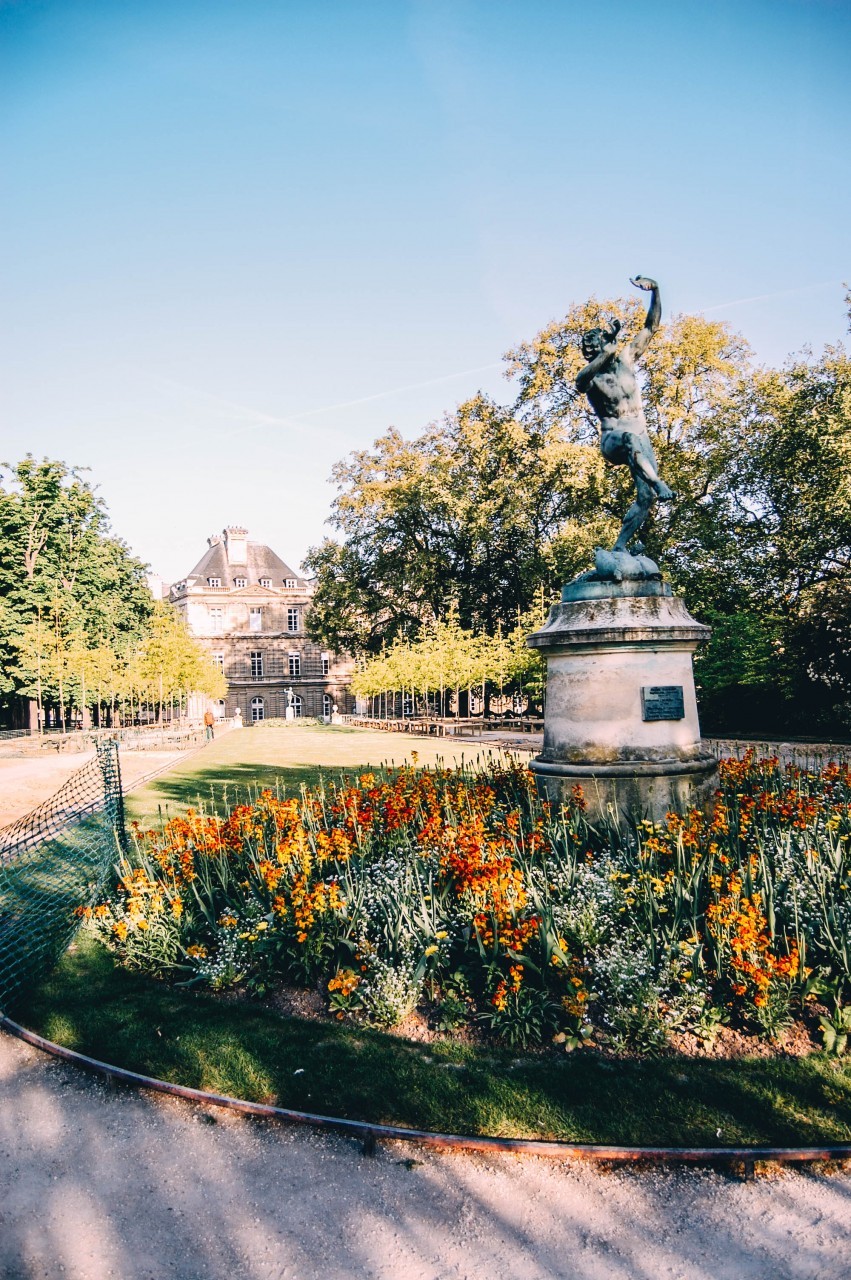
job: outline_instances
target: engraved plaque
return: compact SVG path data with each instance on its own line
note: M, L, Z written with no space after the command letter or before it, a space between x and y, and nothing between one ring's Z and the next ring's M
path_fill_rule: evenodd
M683 686L650 686L641 688L642 708L643 721L670 720L678 720L684 718Z

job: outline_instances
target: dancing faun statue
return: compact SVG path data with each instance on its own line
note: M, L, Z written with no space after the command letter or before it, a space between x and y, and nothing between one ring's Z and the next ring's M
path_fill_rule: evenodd
M585 394L600 421L602 453L608 462L629 467L636 489L636 498L626 513L620 533L612 549L612 554L629 553L629 545L645 521L655 501L670 501L676 496L658 475L656 459L648 432L635 372L635 361L643 354L660 325L661 309L659 287L655 280L637 275L630 283L652 294L643 328L631 342L618 349L617 337L621 327L620 321L613 319L609 330L594 327L582 336L582 351L587 363L576 378L576 388Z

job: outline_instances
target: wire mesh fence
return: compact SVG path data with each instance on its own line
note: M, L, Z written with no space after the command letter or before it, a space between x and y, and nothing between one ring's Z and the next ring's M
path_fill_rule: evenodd
M53 796L28 814L0 830L0 1012L9 1012L19 991L29 981L43 974L66 948L79 924L78 908L92 904L108 872L126 843L123 802L117 742L108 741L97 744L96 757L73 775Z

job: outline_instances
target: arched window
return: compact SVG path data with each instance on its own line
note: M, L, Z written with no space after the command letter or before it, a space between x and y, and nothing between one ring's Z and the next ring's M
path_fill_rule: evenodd
M322 704L323 708L323 717L327 718L331 716L332 712L332 699L330 695L326 693L327 694L323 694Z
M302 710L303 704L302 699L299 695L294 695L292 704L295 717L299 719L302 715Z
M251 699L251 717L252 723L256 723L265 719L265 703L263 697L257 696Z

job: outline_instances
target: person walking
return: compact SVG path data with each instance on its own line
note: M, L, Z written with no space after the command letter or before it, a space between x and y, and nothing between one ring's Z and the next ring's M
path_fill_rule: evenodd
M207 709L204 715L203 720L205 727L205 737L206 741L212 741L214 738L214 730L215 718L211 709Z

